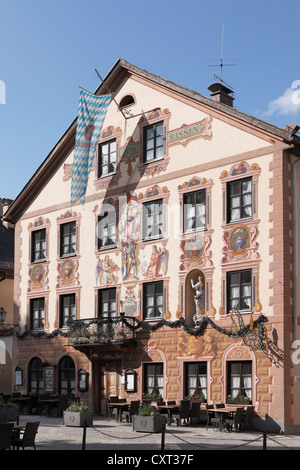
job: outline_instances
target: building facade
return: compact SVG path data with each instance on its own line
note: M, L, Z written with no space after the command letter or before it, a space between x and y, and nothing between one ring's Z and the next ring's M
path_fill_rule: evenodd
M179 400L188 395L202 395L208 403L226 402L229 396L247 396L255 407L257 426L292 432L300 429L300 399L298 378L297 337L299 330L299 312L295 292L297 288L297 192L299 145L296 126L280 129L238 111L232 107L231 90L216 84L210 87L212 97L205 97L119 59L94 94L113 92L113 99L108 109L97 147L84 204L70 204L71 182L76 126L76 118L6 213L6 219L15 224L15 322L22 326L14 341L13 369L20 368L23 374L22 385L14 385L14 389L29 393L57 392L78 394L100 414L106 411L107 398L112 395L134 399L156 394L167 400Z
M0 323L0 384L0 393L7 394L11 393L12 375L12 361L13 331L14 301L14 229L12 225L3 220L3 214L11 203L12 200L5 198L0 198L0 308L6 312L4 321Z

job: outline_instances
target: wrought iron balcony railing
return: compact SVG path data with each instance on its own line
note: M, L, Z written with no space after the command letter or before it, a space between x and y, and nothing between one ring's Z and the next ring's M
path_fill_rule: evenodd
M92 345L114 343L124 343L132 341L135 339L135 331L133 328L136 321L137 321L135 317L130 317L120 316L122 317L104 318L95 318L76 320L69 323L68 346Z

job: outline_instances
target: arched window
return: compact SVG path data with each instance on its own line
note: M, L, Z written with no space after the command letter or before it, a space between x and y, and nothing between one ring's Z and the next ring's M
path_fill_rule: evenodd
M37 357L32 359L29 366L29 393L35 394L39 394L43 393L43 373L42 362L40 358Z
M120 108L123 108L128 106L131 105L135 104L135 103L134 99L132 95L125 95L127 96L123 97L119 104Z
M73 360L69 356L65 356L61 361L59 367L59 388L60 394L65 395L75 395L75 365Z

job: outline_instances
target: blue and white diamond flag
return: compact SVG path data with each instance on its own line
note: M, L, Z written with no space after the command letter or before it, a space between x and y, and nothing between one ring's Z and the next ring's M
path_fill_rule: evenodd
M90 170L93 164L96 147L109 104L111 100L111 95L106 95L96 96L82 89L80 95L79 109L78 113L75 144L71 186L71 205L75 204L80 197L82 203L84 203Z

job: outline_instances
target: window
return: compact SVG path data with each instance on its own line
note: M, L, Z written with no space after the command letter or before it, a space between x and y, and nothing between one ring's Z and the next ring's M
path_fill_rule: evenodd
M148 319L152 318L161 317L163 316L163 281L155 281L157 282L144 283L143 288L144 314L144 318Z
M65 356L61 361L59 367L59 391L61 395L75 395L75 365L73 360L69 356Z
M205 399L207 398L207 364L203 362L196 362L192 363L185 363L185 395L204 395Z
M61 232L61 257L73 255L76 253L76 223L75 221L64 224L62 224L60 228Z
M106 176L111 174L116 171L116 140L115 139L99 144L99 153L98 174L98 178Z
M144 393L153 395L154 394L159 394L163 396L163 363L154 363L152 364L144 364Z
M98 216L98 249L102 249L111 247L116 245L116 211L106 211L103 215Z
M44 298L37 298L35 299L31 299L30 302L30 309L31 329L33 330L42 329L44 328L45 316L45 305Z
M32 233L32 255L31 260L34 264L34 262L43 261L46 259L46 232L45 228L40 230L34 231Z
M36 357L30 362L29 371L29 389L28 391L32 394L41 394L43 391L43 373L42 362L40 358Z
M98 307L98 313L99 317L106 318L110 318L115 317L117 313L116 308L116 289L114 288L110 288L108 289L100 289L99 291L98 302L99 302Z
M227 273L227 280L228 292L227 299L228 313L233 309L238 310L251 310L252 306L252 270L243 270L239 271L231 272Z
M65 327L68 326L68 322L74 320L75 320L76 315L75 298L75 294L65 294L67 295L62 295L60 298L60 321L61 327Z
M146 163L153 160L162 158L164 153L163 130L163 122L160 122L153 125L149 126L144 129L144 163Z
M228 395L235 397L242 396L248 397L251 401L252 397L252 365L251 361L232 361L227 363L228 391Z
M121 108L127 107L127 106L135 104L135 102L133 96L129 95L127 95L120 101L119 106Z
M148 202L143 204L143 239L149 239L161 237L163 233L163 203L162 199L154 201Z
M231 222L252 217L252 178L245 178L247 179L238 180L227 183L228 209L227 218L227 222Z
M184 202L184 232L188 232L200 230L206 228L206 190L202 190L185 194L184 195L183 204Z

